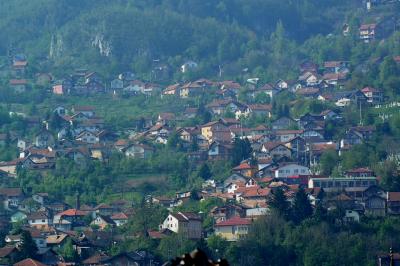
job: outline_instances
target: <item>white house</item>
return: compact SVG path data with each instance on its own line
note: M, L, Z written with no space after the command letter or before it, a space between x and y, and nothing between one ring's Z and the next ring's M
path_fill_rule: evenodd
M184 63L181 67L181 72L184 73L188 72L189 70L194 69L198 67L198 64L196 62L192 61L188 61Z
M292 163L288 163L290 164L285 164L274 169L274 174L275 178L286 178L292 176L304 175L308 175L310 174L310 170L308 167Z
M202 235L202 222L200 216L194 213L184 212L173 213L169 214L162 224L160 226L160 230L167 229L173 232L177 233L181 233L185 235L191 239L201 239Z

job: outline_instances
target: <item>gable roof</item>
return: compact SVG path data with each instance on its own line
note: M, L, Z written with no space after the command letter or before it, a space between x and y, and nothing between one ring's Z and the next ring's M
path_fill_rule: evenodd
M247 219L236 216L231 218L216 224L215 225L216 227L229 226L246 225L250 225L251 223L252 222Z
M188 222L186 221L195 220L201 220L201 217L195 213L189 212L180 212L176 213L171 213L170 215L177 219L179 221Z
M88 213L87 212L75 209L70 209L66 210L58 214L60 216L84 216Z
M14 266L47 266L47 265L35 260L31 259L32 258L28 258L26 259L21 261L14 264Z

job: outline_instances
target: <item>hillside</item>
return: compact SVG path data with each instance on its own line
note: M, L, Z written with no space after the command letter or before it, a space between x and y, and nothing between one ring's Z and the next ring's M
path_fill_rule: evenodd
M86 1L48 0L29 1L17 0L6 0L0 2L0 55L6 55L8 51L25 53L32 60L48 68L56 66L65 70L65 67L94 67L105 74L131 69L140 74L147 73L152 69L154 60L172 67L172 73L186 60L198 61L203 75L216 76L220 65L226 66L227 74L237 74L244 68L248 68L252 71L258 66L266 68L271 61L269 57L271 47L270 43L279 21L285 31L285 37L300 44L318 34L324 35L337 31L345 21L347 14L355 13L361 6L360 1L323 1L311 0L293 1L260 0L184 1L158 0L146 1L119 0L110 2L102 0L98 1L90 0Z

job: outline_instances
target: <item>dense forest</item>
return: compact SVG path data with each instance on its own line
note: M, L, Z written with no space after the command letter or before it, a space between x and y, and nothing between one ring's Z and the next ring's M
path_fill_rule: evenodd
M151 78L151 69L157 64L168 65L173 75L186 60L194 60L201 65L198 75L217 76L221 66L226 77L236 77L241 74L258 75L267 79L293 74L290 70L300 61L307 58L326 60L337 55L330 50L338 47L338 55L343 58L349 55L349 50L355 48L350 38L343 40L340 30L344 23L349 23L355 36L359 21L369 17L360 7L360 1L326 1L308 0L290 1L258 0L244 1L240 0L230 1L143 1L121 0L115 1L111 4L107 1L69 1L43 0L31 2L9 0L0 2L0 54L7 54L7 51L23 51L30 56L34 66L54 71L54 65L59 72L72 67L94 67L106 75L114 74L134 68L136 74Z

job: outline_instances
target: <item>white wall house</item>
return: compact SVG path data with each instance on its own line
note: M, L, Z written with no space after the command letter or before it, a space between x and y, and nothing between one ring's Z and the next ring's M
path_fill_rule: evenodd
M304 175L308 175L310 174L310 170L308 167L296 164L288 164L277 168L274 170L274 174L275 178L286 178L291 176Z
M185 235L191 239L200 239L202 236L202 226L201 219L198 215L194 213L182 212L174 213L169 214L162 224L160 225L160 229L167 229L172 231L176 233L181 233Z

